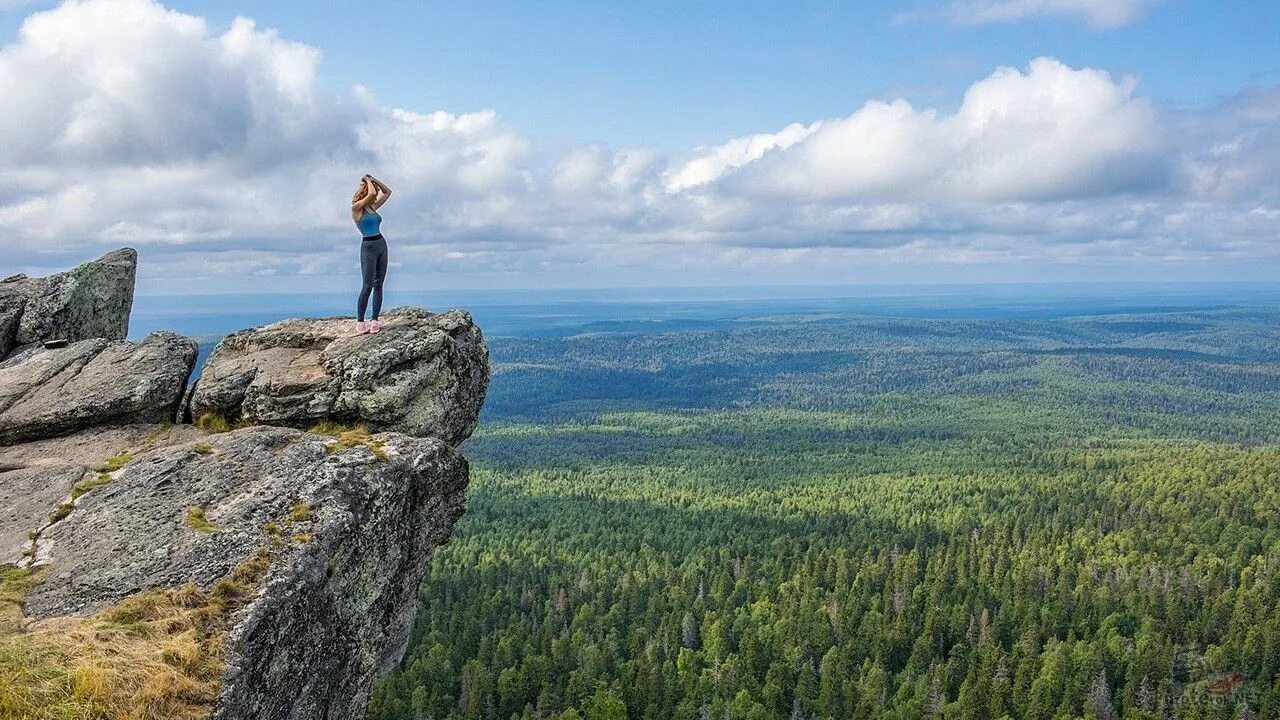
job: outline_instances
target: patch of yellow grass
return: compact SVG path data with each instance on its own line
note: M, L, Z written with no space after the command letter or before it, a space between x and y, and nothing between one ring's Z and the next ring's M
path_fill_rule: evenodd
M357 446L366 444L369 440L370 434L369 430L363 425L358 425L353 428L338 435L337 445L341 448L352 448Z
M64 501L57 506L49 518L49 522L50 524L58 522L70 515L74 508L74 504L69 501Z
M51 720L114 718L133 720L191 720L207 717L217 696L225 662L223 640L232 614L252 598L271 561L268 551L264 548L205 593L192 585L146 592L129 598L89 618L57 618L33 622L22 618L20 599L39 579L36 572L0 567L0 679L0 720Z
M112 478L107 472L98 472L94 477L80 481L73 488L70 495L72 501L73 501L94 489L112 483Z
M186 510L186 517L185 522L187 526L202 532L209 533L217 532L218 527L207 519L204 508L196 506L189 506Z
M23 615L21 602L26 593L40 581L42 572L17 568L10 566L0 566L0 634L22 626Z
M369 438L370 432L364 424L346 425L325 419L307 431L312 434L329 436L337 438L336 446L331 444L330 449L340 449L353 447L364 443Z
M312 427L308 432L314 434L334 437L338 440L325 446L329 453L364 445L382 462L389 460L384 441L372 438L369 430L365 425L361 424L350 426L325 420Z
M331 436L336 437L353 429L352 426L339 423L327 419L319 422L308 430L307 432L311 434Z
M125 450L115 455L92 469L99 473L109 473L117 471L132 460L131 454Z
M371 439L366 440L365 444L379 461L385 462L388 461L389 457L385 449L385 443L380 440L369 438Z
M202 430L211 433L222 433L230 431L232 428L226 418L219 414L208 412L203 414L196 420L195 425Z
M214 447L209 443L203 442L195 445L194 448L195 452L201 455L208 455L214 453Z

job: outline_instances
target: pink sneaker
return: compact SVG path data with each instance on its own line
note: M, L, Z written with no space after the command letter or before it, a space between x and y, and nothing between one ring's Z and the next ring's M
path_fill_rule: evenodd
M365 322L359 320L356 325L356 330L358 334L364 334L369 332L368 328Z
M370 333L377 333L381 330L381 325L379 321L375 319L371 321L369 329Z

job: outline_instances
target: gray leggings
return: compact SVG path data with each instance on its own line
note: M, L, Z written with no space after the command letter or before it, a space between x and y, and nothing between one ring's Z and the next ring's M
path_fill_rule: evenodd
M377 320L381 309L383 297L383 284L386 275L388 259L388 251L386 241L380 234L363 240L361 244L361 266L363 283L358 302L358 319L363 322L371 293L373 298L372 319Z

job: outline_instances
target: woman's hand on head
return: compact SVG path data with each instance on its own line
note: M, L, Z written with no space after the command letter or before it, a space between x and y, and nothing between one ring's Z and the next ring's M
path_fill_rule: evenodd
M392 194L391 189L384 183L372 176L370 176L370 180L377 189L379 191L377 200L373 206L376 209L380 208Z

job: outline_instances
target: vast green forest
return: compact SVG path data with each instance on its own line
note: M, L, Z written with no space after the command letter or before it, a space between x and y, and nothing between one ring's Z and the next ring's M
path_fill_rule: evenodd
M369 717L379 720L548 718L725 720L851 718L1278 718L1280 702L1280 311L1228 306L1194 311L1031 318L910 319L841 313L756 315L720 320L598 323L565 333L490 338L495 371L484 424L465 448L474 463L468 511L424 582L415 629L403 665L376 688Z

